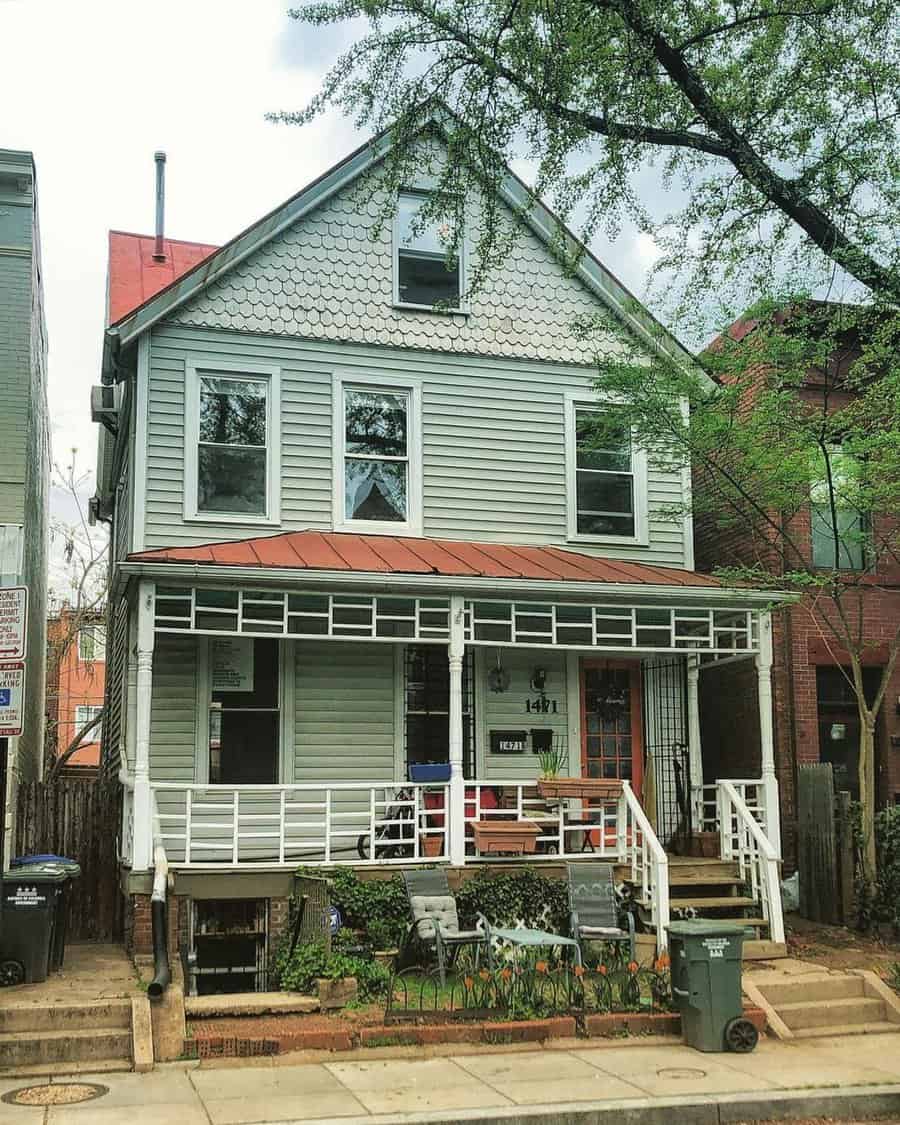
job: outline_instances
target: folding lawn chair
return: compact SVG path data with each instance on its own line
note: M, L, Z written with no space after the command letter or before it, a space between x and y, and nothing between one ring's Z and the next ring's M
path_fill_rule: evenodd
M569 898L571 933L581 949L582 940L618 943L628 943L631 961L635 961L635 943L634 920L630 912L622 910L616 896L613 864L580 862L576 864L567 864L567 874Z
M440 869L405 871L403 875L409 901L412 920L398 956L398 963L402 964L408 948L416 938L436 953L441 983L445 985L446 967L452 965L460 948L465 945L476 946L476 965L483 948L490 964L491 952L486 923L482 915L478 916L479 926L474 930L460 930L457 907L449 888L446 872Z

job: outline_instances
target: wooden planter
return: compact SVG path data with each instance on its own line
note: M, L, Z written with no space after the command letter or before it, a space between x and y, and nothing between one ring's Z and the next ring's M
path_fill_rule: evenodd
M536 852L536 841L541 832L540 826L530 821L498 820L476 820L472 825L476 847L482 853L529 854Z
M422 854L427 857L432 858L441 857L443 853L444 839L443 835L426 835L420 835L420 849Z
M617 779L599 779L560 777L551 779L542 779L537 782L537 790L543 799L552 799L571 798L585 800L618 800L622 793L622 782Z

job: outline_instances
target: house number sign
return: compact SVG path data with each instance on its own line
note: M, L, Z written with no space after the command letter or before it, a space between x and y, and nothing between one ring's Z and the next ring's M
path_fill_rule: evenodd
M526 699L525 706L526 713L533 714L558 714L558 703L556 699L550 699L542 695L532 698Z

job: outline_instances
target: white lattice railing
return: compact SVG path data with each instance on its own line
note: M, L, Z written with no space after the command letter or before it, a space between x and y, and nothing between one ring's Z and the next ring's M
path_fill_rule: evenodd
M285 866L341 863L364 864L405 864L446 859L448 852L446 815L448 785L370 782L349 782L328 784L270 785L185 785L174 783L152 784L158 834L172 866Z
M539 795L533 781L499 781L466 783L465 791L466 853L473 859L489 858L493 862L503 862L502 857L480 855L474 841L472 827L474 821L485 818L513 821L528 821L539 825L540 833L536 839L536 852L528 856L529 860L552 860L561 858L588 857L618 859L619 854L616 830L618 801L614 800L586 803L569 797L549 801Z
M639 900L650 908L652 923L656 931L658 949L663 950L667 946L670 912L668 858L628 781L623 781L623 791L618 810L618 846L620 858L631 867L630 879Z
M694 787L694 821L698 831L721 834L719 810L719 788L720 782ZM744 802L747 808L764 832L768 832L766 812L766 795L763 781L759 779L728 779L729 784L733 787Z
M781 943L785 940L781 905L778 855L754 813L748 805L735 782L724 780L717 785L718 813L722 858L737 861L740 876L747 885L750 895L760 904L762 915L768 923L770 940Z

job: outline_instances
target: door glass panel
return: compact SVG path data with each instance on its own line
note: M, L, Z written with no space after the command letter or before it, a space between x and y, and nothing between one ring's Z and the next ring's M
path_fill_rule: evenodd
M209 779L211 784L275 784L278 780L280 715L279 704L279 641L266 639L228 638L233 647L230 656L220 662L219 672L215 671L209 718ZM211 662L216 669L216 656L213 652Z
M631 779L633 775L632 758L632 713L631 673L629 669L588 667L584 669L586 774L591 778Z

